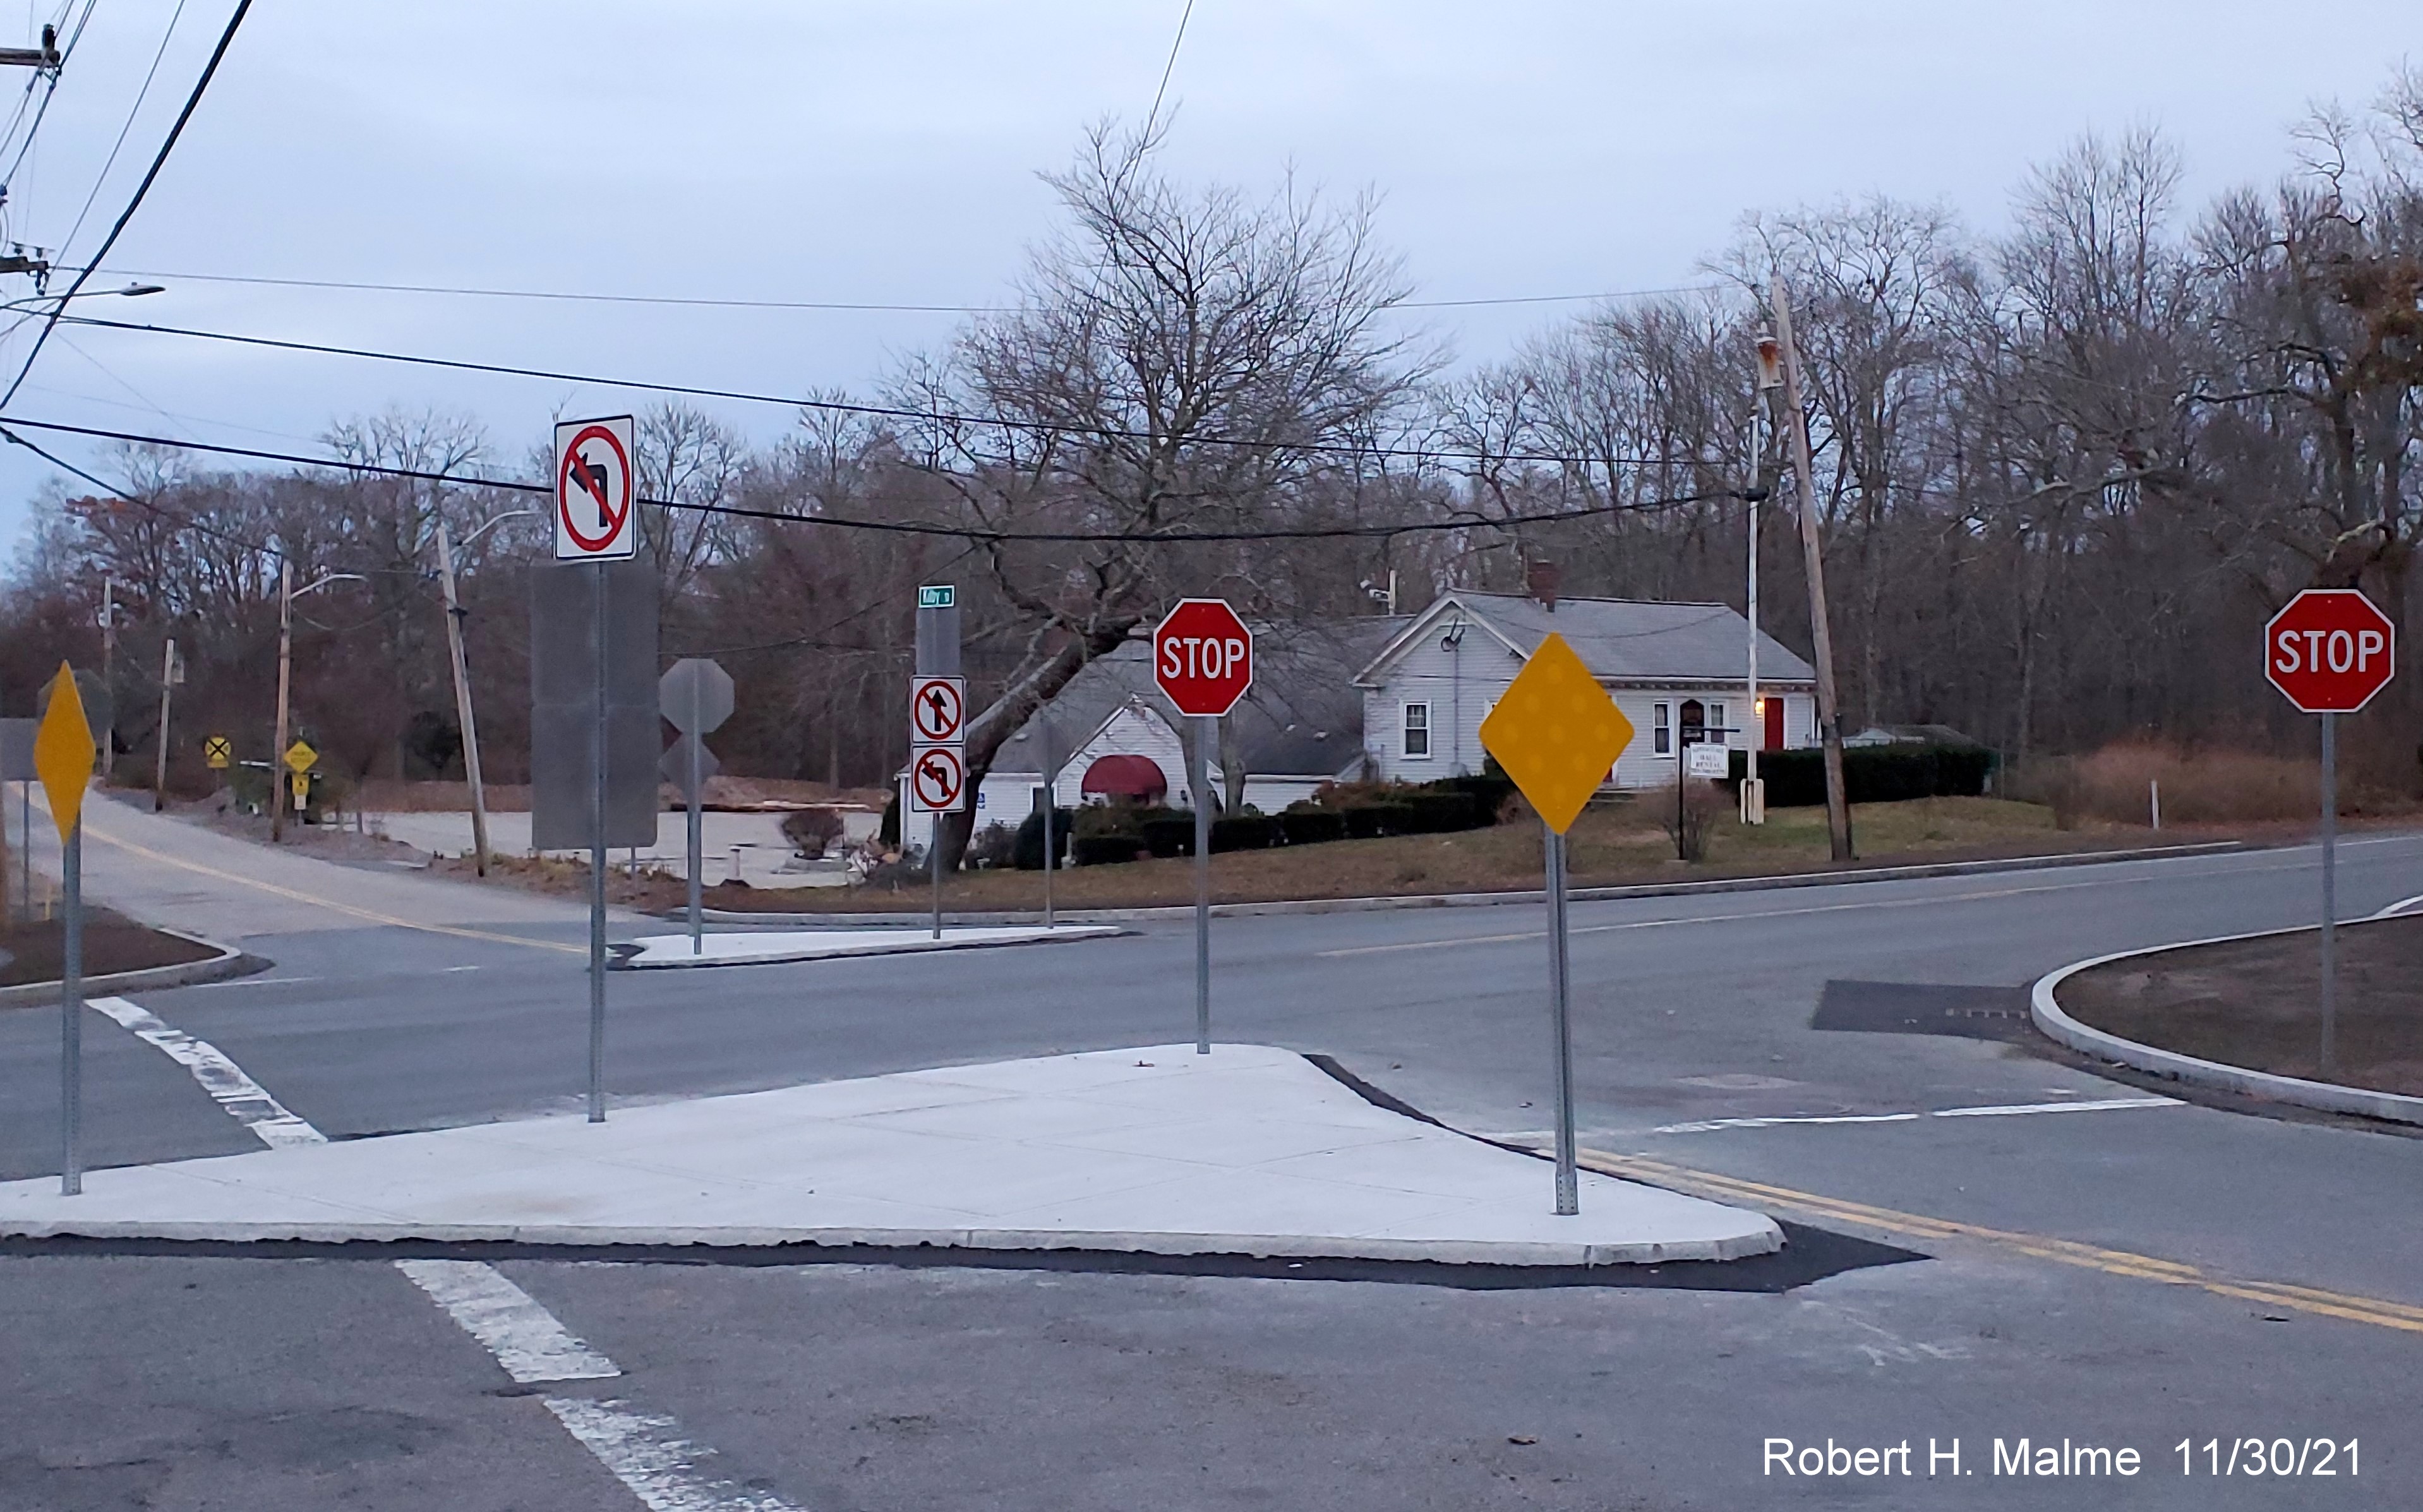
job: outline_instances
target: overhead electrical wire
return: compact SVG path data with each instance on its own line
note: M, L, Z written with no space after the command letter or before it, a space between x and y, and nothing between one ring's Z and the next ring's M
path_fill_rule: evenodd
M57 244L62 256L71 247L103 189L148 96L177 29L186 0L177 0L161 42L110 150L94 181L93 185L70 229Z
M778 395L705 386L682 385L467 360L87 316L64 316L59 323L85 327L171 336L242 345L585 386L766 404L878 418L1021 431L1039 434L1075 434L1112 440L1150 442L1160 439L1151 433L1115 426L1038 421L809 397ZM1189 439L1192 446L1262 452L1294 451L1364 458L1481 464L1535 463L1574 467L1715 465L1690 458L1589 457L1539 451L1487 455L1454 449L1202 436Z
M1009 313L1017 307L993 305L826 300L796 300L679 295L624 294L478 286L465 286L234 275L118 267L92 271L167 282L196 282L294 289L674 307L974 315ZM1600 302L1719 291L1731 286L1713 283L1581 293L1493 296L1398 301L1389 307L1410 309Z
M1651 499L1619 500L1587 507L1490 517L1482 514L1389 524L1225 530L1102 531L1015 530L914 521L883 521L646 497L636 502L655 508L788 525L819 526L875 532L958 539L987 543L1100 543L1164 544L1235 542L1386 539L1410 534L1566 523L1614 514L1655 512L1738 496L1740 490L1721 487ZM124 499L142 503L130 494L58 459L12 433L13 427L356 473L539 495L552 494L549 484L395 466L193 441L14 417L0 417L0 437L23 447Z
M66 308L119 238L145 199L203 98L250 8L252 0L239 0L202 71L144 176L89 263L78 273L68 291L56 298L20 370L0 397L0 410L12 401L35 364Z

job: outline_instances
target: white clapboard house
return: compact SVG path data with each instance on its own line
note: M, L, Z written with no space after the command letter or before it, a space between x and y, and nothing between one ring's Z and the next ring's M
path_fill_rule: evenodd
M1813 669L1808 662L1762 633L1759 643L1760 709L1752 710L1748 698L1749 623L1741 613L1722 604L1557 597L1552 588L1535 596L1449 591L1403 624L1353 678L1363 696L1363 731L1373 776L1414 782L1481 770L1485 761L1478 728L1533 651L1551 631L1562 636L1605 686L1638 732L1609 777L1619 790L1672 784L1681 745L1719 740L1732 748L1782 749L1817 744Z
M1227 720L1229 728L1210 756L1213 805L1223 802L1226 756L1234 755L1244 768L1243 804L1269 814L1311 795L1324 782L1365 776L1364 701L1353 673L1410 622L1405 617L1374 617L1256 624L1254 685ZM1149 643L1137 639L1086 664L1047 706L1008 737L979 790L977 824L1016 823L1033 810L1047 749L1056 766L1055 799L1064 808L1119 795L1185 809L1193 806L1180 716L1160 692L1152 675Z

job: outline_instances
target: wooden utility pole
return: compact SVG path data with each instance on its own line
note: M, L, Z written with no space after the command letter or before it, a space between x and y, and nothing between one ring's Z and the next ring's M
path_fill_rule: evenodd
M272 803L271 838L274 843L281 839L285 782L281 775L281 762L288 744L289 700L292 636L291 629L293 592L291 562L281 559L279 577L279 646L274 738L267 766Z
M468 787L477 875L485 876L489 858L489 849L482 767L465 650L462 622L465 612L459 606L451 537L442 518L437 525L437 545L451 663Z
M154 812L164 811L165 807L165 787L170 744L171 690L177 679L178 664L175 639L171 638L165 641L161 681L161 699L155 768Z
M1831 858L1840 864L1855 858L1844 772L1842 737L1813 479L1813 465L1803 399L1801 369L1792 327L1788 291L1779 275L1770 282L1777 338L1782 349L1784 391L1799 508L1799 525L1810 605L1813 654L1816 682L1816 710L1822 742Z

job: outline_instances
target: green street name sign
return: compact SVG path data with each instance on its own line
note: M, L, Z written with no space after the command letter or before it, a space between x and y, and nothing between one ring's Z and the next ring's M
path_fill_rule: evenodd
M955 585L924 585L918 589L917 606L922 609L930 608L949 608L955 606L956 597Z

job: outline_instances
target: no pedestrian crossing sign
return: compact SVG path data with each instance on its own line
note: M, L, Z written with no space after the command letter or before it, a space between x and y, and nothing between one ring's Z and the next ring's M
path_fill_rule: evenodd
M560 423L555 429L555 559L562 561L626 560L635 557L640 534L636 511L635 427L632 416Z

